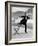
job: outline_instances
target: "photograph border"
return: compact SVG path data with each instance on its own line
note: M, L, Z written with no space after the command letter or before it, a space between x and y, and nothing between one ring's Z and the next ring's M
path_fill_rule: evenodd
M5 4L5 44L8 45L16 44L20 44L31 43L37 43L37 3L27 2L18 2L10 1L6 1ZM27 42L23 42L15 43L8 43L8 3L16 3L27 4L31 4L36 5L36 41ZM11 8L11 5L10 6ZM15 4L15 6L16 6L16 5ZM11 9L10 8L10 10L11 10ZM11 21L11 20L10 19L10 21Z

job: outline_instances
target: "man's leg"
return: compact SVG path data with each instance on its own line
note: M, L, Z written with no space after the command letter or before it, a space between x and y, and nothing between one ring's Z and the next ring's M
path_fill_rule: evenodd
M27 25L25 21L25 33L27 33Z

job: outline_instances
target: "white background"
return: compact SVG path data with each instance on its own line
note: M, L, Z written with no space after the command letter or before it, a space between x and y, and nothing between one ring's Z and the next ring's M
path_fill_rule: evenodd
M0 0L0 46L8 46L6 45L5 44L5 1L7 0ZM38 46L38 43L32 43L30 44L22 44L18 45L20 44L16 45L7 45L10 46ZM38 3L38 0L15 0L13 1L17 1L28 2L34 2Z

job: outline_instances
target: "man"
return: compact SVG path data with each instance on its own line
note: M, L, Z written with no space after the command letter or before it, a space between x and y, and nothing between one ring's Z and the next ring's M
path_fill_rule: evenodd
M30 17L29 17L25 15L26 16L19 16L23 18L20 22L20 25L23 25L21 24L25 25L25 33L27 33L27 26L26 22L27 24L27 19L30 19Z

